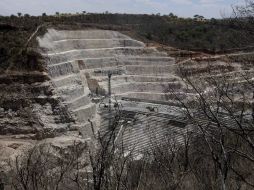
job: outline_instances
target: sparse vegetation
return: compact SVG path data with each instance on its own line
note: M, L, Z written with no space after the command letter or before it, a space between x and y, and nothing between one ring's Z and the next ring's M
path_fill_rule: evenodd
M1 71L5 70L12 63L18 64L27 67L26 58L26 53L30 54L33 49L26 52L26 48L25 45L31 34L35 31L37 27L43 24L57 28L61 28L68 29L68 25L72 25L72 28L96 27L108 29L115 29L130 32L136 37L148 42L158 42L162 44L188 50L208 52L212 53L219 52L223 52L229 50L233 51L237 48L252 47L254 43L253 35L241 35L246 32L239 23L243 22L236 19L215 19L205 20L201 22L196 19L202 17L198 15L193 19L187 18L179 18L172 14L162 16L158 15L141 15L113 14L109 13L101 14L84 13L80 14L62 14L56 11L56 15L47 16L44 12L41 16L34 17L27 14L18 13L18 16L12 15L8 17L0 16L0 45ZM34 40L29 47L36 48L36 41ZM42 34L45 28L41 28L40 33ZM20 60L21 56L24 60Z
M156 142L140 155L136 155L130 150L125 150L121 143L117 142L116 128L121 124L121 114L115 116L115 120L109 125L110 129L106 134L94 134L94 144L87 146L85 142L79 143L74 141L72 145L64 149L52 145L40 144L11 160L8 166L9 170L7 184L11 189L20 190L77 190L131 190L135 189L142 190L201 190L206 189L217 190L249 190L254 189L254 135L253 125L254 121L253 84L253 77L241 72L236 80L222 74L235 71L233 65L216 65L210 64L190 69L186 67L196 63L186 61L179 70L178 75L196 95L190 102L184 102L174 91L173 87L167 91L181 105L183 114L189 119L186 125L190 125L195 129L182 134L182 141L169 137L165 134L160 143ZM201 15L195 15L193 19L182 19L171 13L167 16L153 15L137 15L115 14L93 14L83 11L82 14L71 15L59 13L49 16L45 13L37 17L26 14L18 13L9 17L0 17L0 74L11 71L25 72L36 71L45 71L42 56L38 53L36 41L32 34L40 27L38 34L43 34L46 28L52 26L56 28L65 29L72 25L72 29L91 28L115 29L130 33L148 43L154 42L172 46L187 50L217 53L242 49L251 49L254 44L254 40L251 30L245 31L244 24L246 20L238 17L231 19L215 19L205 20ZM1 97L9 97L10 101L0 100L1 105L5 109L4 105L9 108L13 98L25 85L19 87L20 80L15 81L15 77L9 80L6 76L3 87L7 93L0 93ZM12 106L14 111L22 108L18 114L30 117L37 122L36 115L33 115L32 108L26 110L22 107L29 107L32 103L28 101L30 95L35 96L36 89L31 84L25 92L21 92L25 100ZM253 64L253 54L240 55L226 57L232 61L245 62L244 70L247 74L249 65ZM49 89L44 87L44 93L48 95L49 100L54 93ZM145 107L152 112L158 112L155 107ZM39 81L39 77L30 83L42 82L44 78ZM10 82L15 82L16 90L13 85L7 88ZM40 98L33 97L34 101L42 101ZM43 89L38 88L38 97ZM59 107L56 111L65 114ZM91 122L92 131L95 131ZM214 77L218 72L220 76ZM183 128L186 123L181 123Z

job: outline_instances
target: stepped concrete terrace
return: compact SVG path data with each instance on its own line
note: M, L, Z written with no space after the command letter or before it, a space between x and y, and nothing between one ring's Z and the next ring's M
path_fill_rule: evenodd
M61 97L63 103L75 119L77 128L86 136L92 136L91 123L101 129L105 120L98 104L92 102L90 96L92 94L103 96L108 93L108 73L112 73L111 88L113 96L124 105L123 109L137 112L141 110L146 111L146 106L158 106L158 105L144 102L158 101L163 102L174 102L174 98L170 92L173 90L184 100L187 96L195 95L191 90L186 88L180 77L176 73L176 64L174 58L168 57L166 53L160 52L152 47L146 47L144 43L140 42L118 32L113 31L101 30L65 31L58 31L50 28L47 33L42 37L37 39L44 51L43 53L48 59L47 66L49 75L56 95ZM125 101L120 98L134 98L142 100L139 107L134 104L130 101ZM124 136L126 143L130 144L127 139L132 139L135 131L129 134L130 137ZM159 126L156 133L163 135L163 130ZM142 130L142 122L137 126ZM163 105L159 105L160 109L163 110ZM142 114L136 118L143 118ZM142 134L136 133L142 136Z
M58 31L53 29L49 29L47 34L38 39L40 46L46 49L45 55L49 57L48 66L48 70L53 82L56 87L56 91L60 93L68 106L73 108L73 104L79 104L76 102L82 102L81 98L85 98L90 92L95 93L94 91L98 89L105 94L108 90L107 73L113 72L112 83L112 93L120 97L125 96L130 96L151 99L156 99L160 98L165 101L163 94L169 93L169 89L180 89L184 86L181 82L178 76L175 75L175 60L164 53L158 51L154 48L148 48L140 41L134 40L127 36L115 31L99 30L73 31ZM94 105L85 100L85 104L80 107L85 109L89 108L93 109ZM78 117L81 121L80 114L81 110L77 106L72 110ZM84 117L83 120L86 120L91 117ZM90 81L94 81L92 85ZM87 103L90 104L87 108ZM149 92L151 95L149 98Z
M140 121L124 133L121 137L128 147L133 147L133 143L137 143L136 139L141 138L140 145L136 146L141 150L148 141L148 136L141 131L147 130L142 126L147 126L147 121L152 125L156 125L153 132L157 137L161 137L165 131L173 134L175 130L182 134L187 130L176 125L177 122L170 122L174 117L179 118L172 109L177 105L175 97L172 93L172 91L183 101L193 99L196 95L193 89L185 84L181 79L178 68L183 66L184 72L188 73L191 77L200 76L208 77L213 76L219 77L221 70L225 73L238 72L241 67L238 63L228 65L223 62L215 62L211 64L205 63L187 62L176 64L175 58L169 57L165 52L159 52L156 48L150 47L146 47L144 43L133 39L125 35L115 31L89 29L81 31L60 31L48 28L48 32L42 37L38 38L38 42L43 49L43 54L48 57L47 66L52 85L54 86L54 93L62 99L62 102L75 119L76 123L76 127L84 136L91 136L94 132L91 128L91 123L98 128L104 129L103 123L107 122L105 116L105 110L101 110L99 106L99 102L93 103L91 96L104 97L108 92L108 74L112 73L111 82L111 88L112 96L123 105L122 109L128 112L134 112L136 120ZM148 120L145 120L145 112L149 113L148 107L156 107L159 114L151 116ZM164 114L168 115L166 121ZM159 123L151 121L158 121Z

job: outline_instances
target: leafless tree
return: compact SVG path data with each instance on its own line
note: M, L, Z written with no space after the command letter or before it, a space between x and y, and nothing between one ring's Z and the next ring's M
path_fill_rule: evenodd
M213 186L223 190L228 189L235 181L230 179L234 178L240 180L250 188L254 187L252 182L253 178L250 174L247 178L243 173L248 173L249 168L239 167L243 162L249 163L251 169L253 166L253 157L254 153L253 144L253 118L251 117L253 104L252 94L253 90L252 80L244 73L240 73L240 77L234 78L229 77L225 74L215 75L209 71L206 76L202 75L196 76L182 72L180 67L180 72L182 75L184 81L192 90L196 95L194 99L190 102L185 102L181 99L172 91L176 98L184 109L184 114L188 117L190 121L198 130L197 135L201 138L197 141L202 144L201 148L194 157L201 155L206 155L213 164L215 179L214 177L215 185Z
M86 162L82 161L81 156L84 152L87 147L80 143L74 142L73 146L68 150L61 148L54 147L50 144L43 144L37 145L33 148L28 151L24 154L17 156L14 161L10 161L10 167L11 183L13 188L19 190L35 190L48 189L53 190L73 188L79 183L77 178L79 177L76 173L81 167L84 168L87 164Z

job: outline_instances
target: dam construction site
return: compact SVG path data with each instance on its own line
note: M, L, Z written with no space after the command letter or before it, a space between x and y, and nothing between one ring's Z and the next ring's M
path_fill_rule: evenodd
M183 142L184 134L189 133L194 129L188 121L183 104L187 104L195 100L198 96L197 90L183 80L183 72L187 72L197 83L201 78L205 79L212 76L216 78L222 77L221 69L226 77L239 76L245 71L244 65L236 62L230 63L220 60L205 61L185 60L176 62L176 58L168 56L167 52L158 51L155 47L148 47L143 43L119 32L115 31L95 29L79 30L57 30L50 28L45 35L37 38L42 54L45 58L47 71L42 74L41 78L48 76L47 82L38 81L40 77L28 82L28 86L24 85L23 88L29 88L31 94L23 96L21 86L15 87L22 93L15 98L14 104L8 99L2 104L1 113L1 132L3 136L3 140L8 145L4 150L11 154L16 151L9 147L10 142L22 147L35 141L50 138L51 142L66 141L63 139L79 139L90 141L99 133L106 134L110 129L110 124L116 116L120 116L119 123L115 130L117 141L123 143L127 150L132 150L137 154L145 152L153 143L150 136L154 136L153 141L160 142L164 137L176 139L179 143ZM21 113L25 102L29 97L33 103L32 111L39 123L33 123ZM204 86L204 92L208 94L211 90L209 86ZM247 73L253 75L253 68L248 68ZM11 141L5 140L7 134ZM238 85L245 85L240 80ZM26 78L33 78L32 75ZM30 139L26 143L25 139Z
M21 155L32 155L35 146L42 147L41 152L47 146L47 158L57 159L63 154L65 161L71 156L84 154L80 171L80 177L83 183L96 185L94 172L104 166L94 162L101 160L92 159L91 154L103 156L106 151L117 155L121 153L124 158L130 158L138 162L148 155L155 159L160 147L170 147L169 154L189 145L195 139L194 147L201 147L208 143L207 136L221 137L215 129L227 129L231 132L239 129L239 133L245 137L246 133L240 133L252 125L254 115L253 88L254 64L240 61L239 57L250 56L253 52L240 52L213 54L183 50L156 43L147 43L125 32L94 27L86 27L82 29L65 29L49 26L43 34L32 36L38 45L36 51L40 56L42 62L41 66L29 71L23 70L19 72L8 69L0 75L0 170L9 174L19 172L10 168L12 162L17 164ZM36 63L31 55L32 64ZM201 144L198 139L204 139ZM102 147L107 149L98 151ZM204 131L206 126L209 132ZM0 185L2 178L0 174ZM183 52L188 56L183 56Z

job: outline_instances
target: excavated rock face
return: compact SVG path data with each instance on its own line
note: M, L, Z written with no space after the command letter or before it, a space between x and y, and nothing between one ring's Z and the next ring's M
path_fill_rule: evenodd
M41 139L49 137L53 137L57 135L57 133L65 131L70 123L72 122L72 118L68 114L63 106L58 99L53 96L52 89L48 82L46 82L46 78L45 74L40 74L38 73L35 75L28 74L21 77L9 75L1 78L0 89L1 87L0 96L1 97L0 104L0 135L14 135L19 136L23 138Z
M44 138L47 139L45 143L53 144L61 139L71 138L73 141L77 141L81 138L77 135L67 134L74 121L73 119L59 98L54 95L51 84L48 82L48 78L45 73L31 72L29 73L21 73L1 75L0 78L0 151L0 168L5 172L10 170L9 160L15 160L17 156L21 155L38 143L44 143Z

